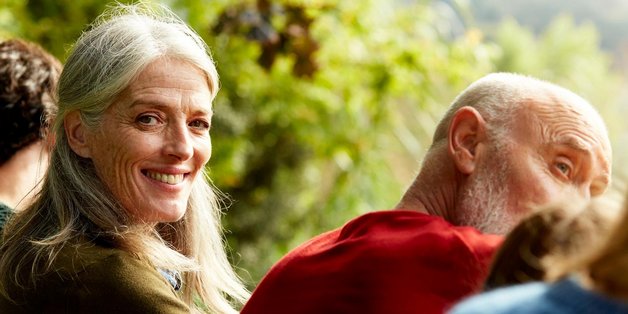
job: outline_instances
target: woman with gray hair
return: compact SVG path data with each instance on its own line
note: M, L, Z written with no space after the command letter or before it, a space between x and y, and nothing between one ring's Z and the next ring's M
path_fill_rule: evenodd
M179 313L199 312L232 313L249 296L234 272L226 256L220 225L221 214L216 195L206 177L205 166L211 155L210 130L213 100L218 90L218 75L206 45L198 35L166 8L142 4L128 6L119 4L106 12L79 38L67 60L58 87L58 113L53 130L56 141L51 153L51 162L42 187L33 204L9 220L0 251L0 312Z

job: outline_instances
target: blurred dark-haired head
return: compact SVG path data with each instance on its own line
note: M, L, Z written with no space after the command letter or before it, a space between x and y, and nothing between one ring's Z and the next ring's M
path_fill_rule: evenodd
M46 128L55 111L54 98L54 90L62 68L61 63L54 57L35 44L16 39L0 42L0 165L6 162L18 151L44 136Z

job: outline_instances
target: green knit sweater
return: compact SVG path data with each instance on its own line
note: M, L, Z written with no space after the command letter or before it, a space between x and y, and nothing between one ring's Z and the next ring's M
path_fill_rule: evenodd
M167 280L148 262L119 249L108 248L88 243L77 245L66 245L59 254L53 265L53 270L39 279L34 289L11 289L19 295L16 304L0 296L0 313L174 313L190 313L189 308L179 297Z

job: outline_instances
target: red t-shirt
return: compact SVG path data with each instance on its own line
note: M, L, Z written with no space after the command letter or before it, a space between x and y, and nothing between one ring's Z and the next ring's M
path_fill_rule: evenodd
M441 313L461 299L477 290L484 279L493 254L501 243L503 238L495 235L485 235L472 228L454 226L441 218L413 211L391 210L368 213L354 219L341 228L322 234L299 246L274 265L255 290L252 296L240 313L246 314L263 313L362 313Z

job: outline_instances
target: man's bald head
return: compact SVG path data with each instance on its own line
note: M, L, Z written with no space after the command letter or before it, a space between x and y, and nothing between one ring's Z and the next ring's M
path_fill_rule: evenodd
M610 143L604 122L595 109L583 98L560 86L530 77L506 73L489 74L473 83L458 96L437 126L432 143L418 176L398 206L405 208L422 208L429 213L442 216L456 225L469 225L490 233L505 233L534 206L542 205L575 193L585 198L598 195L605 191L610 182L611 154Z
M573 106L584 115L592 118L587 123L593 124L603 138L608 138L606 127L603 121L597 112L586 100L569 90L555 84L528 76L510 73L492 73L481 78L470 85L461 93L457 96L437 126L433 139L432 148L447 138L449 129L453 116L461 107L468 106L474 108L479 112L487 123L488 133L500 137L504 136L512 126L510 122L517 116L517 112L522 109L526 110L530 104L545 104L549 106L561 106L570 111ZM606 145L610 152L610 145Z

